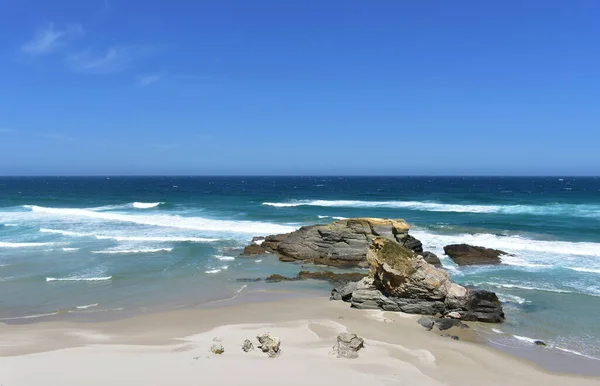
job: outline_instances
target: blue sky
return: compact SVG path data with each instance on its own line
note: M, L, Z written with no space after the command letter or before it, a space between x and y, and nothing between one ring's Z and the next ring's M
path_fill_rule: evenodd
M273 174L598 175L600 169L600 1L316 1L266 1L0 0L0 175L207 174Z

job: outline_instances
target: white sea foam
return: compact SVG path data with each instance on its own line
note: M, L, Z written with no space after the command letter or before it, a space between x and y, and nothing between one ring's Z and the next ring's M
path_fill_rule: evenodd
M131 241L140 241L163 242L193 242L197 243L214 242L219 241L219 239L215 238L186 237L170 236L132 236L110 235L104 235L100 234L76 232L64 230L41 228L39 232L46 233L60 234L64 236L75 237L91 237L102 240Z
M568 269L569 269L580 272L591 273L596 273L600 274L600 269L587 268L581 267L568 267Z
M498 329L494 328L490 329L495 333L500 334L504 334L504 332Z
M261 240L256 240L255 239L254 244L259 245L261 245L264 241L264 239L259 239Z
M561 241L539 240L532 239L516 235L512 236L501 236L493 234L482 233L472 234L459 234L449 235L432 233L416 228L411 230L412 235L423 242L426 247L429 245L442 246L450 244L463 243L484 246L490 248L498 249L517 254L524 251L531 252L542 252L553 254L588 256L600 257L600 243L588 242L575 242ZM503 258L510 260L510 255Z
M537 339L531 338L523 336L515 335L513 334L512 336L518 340L534 344Z
M503 302L510 302L520 304L531 303L527 299L514 295L499 293L497 293L499 299Z
M63 251L66 252L78 251L80 249L78 248L62 248Z
M11 223L7 223L2 225L5 227L16 227L20 225L12 223Z
M595 357L593 356L587 355L583 353L577 351L564 348L557 346L553 346L552 348L565 352L576 355L585 357L589 359L598 360L600 360L600 358Z
M513 289L517 289L537 291L551 292L560 293L575 293L572 291L564 290L549 286L547 287L541 287L531 286L520 284L499 283L493 282L480 282L478 283L470 283L476 286L484 285L487 284L495 287Z
M553 215L600 218L600 205L576 204L559 204L559 203L543 205L485 205L463 204L446 204L437 202L421 201L372 201L350 200L298 200L287 202L264 202L263 205L282 208L304 206L333 207L366 208L380 208L403 209L423 211L446 212L485 213L516 214Z
M349 218L338 216L334 216L331 218L338 220L344 220Z
M99 277L88 277L74 276L76 277L57 278L51 277L47 277L46 280L47 282L56 281L104 281L111 280L113 276Z
M35 213L41 215L54 217L62 219L83 218L88 218L113 222L121 222L152 226L185 229L200 231L210 231L232 233L271 234L285 233L293 231L296 227L271 223L254 221L239 221L210 219L199 217L186 217L178 215L158 214L147 214L143 215L106 212L100 212L88 209L66 208L57 208L43 207L35 206L25 206Z
M37 314L24 316L7 318L0 318L0 320L4 321L8 320L12 320L29 319L45 317L49 316L56 315L59 313L57 312L51 312L53 313Z
M148 253L169 252L173 250L173 248L146 248L144 249L112 249L97 251L92 251L92 253L99 254L127 254Z
M205 273L209 274L213 274L218 273L224 270L227 270L229 266L225 265L218 268L215 268L204 271Z
M94 307L98 306L99 303L95 303L93 304L86 305L80 306L76 306L77 309L85 309Z
M142 209L154 208L164 203L161 202L147 203L141 202L135 202L131 205L135 208Z
M231 261L235 260L235 257L229 256L218 255L214 257L218 259L218 260L225 261Z
M56 245L58 243L44 242L0 242L0 248L28 248L39 247Z
M255 260L255 263L259 263L262 262L262 259L257 259L259 260Z

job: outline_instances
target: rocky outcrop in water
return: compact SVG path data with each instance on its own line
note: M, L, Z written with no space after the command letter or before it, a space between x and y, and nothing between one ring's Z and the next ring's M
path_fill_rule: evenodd
M314 272L306 271L300 271L296 277L287 277L282 275L276 274L271 275L266 278L265 281L270 282L293 281L306 280L310 279L317 280L323 280L331 282L331 283L340 284L351 282L356 282L368 275L366 273L354 272L336 273L329 271Z
M457 264L461 266L466 265L500 264L501 262L500 256L508 254L506 252L499 250L465 244L452 244L444 247L444 252Z
M400 311L408 313L433 315L438 314L447 315L469 321L500 322L505 318L501 304L496 295L489 291L466 288L451 281L448 273L429 264L420 256L397 243L385 238L375 238L370 246L367 256L371 271L370 275L358 282L356 288L348 298L353 308L368 309L380 309L388 311Z
M289 262L300 261L339 267L367 267L366 255L373 238L382 237L394 241L417 253L423 253L423 248L421 242L408 234L410 228L408 224L402 220L379 219L373 218L355 218L336 221L332 223L308 226L303 227L291 233L268 236L259 245L254 242L245 249L242 255L249 256L262 254L270 252L278 255L280 260Z

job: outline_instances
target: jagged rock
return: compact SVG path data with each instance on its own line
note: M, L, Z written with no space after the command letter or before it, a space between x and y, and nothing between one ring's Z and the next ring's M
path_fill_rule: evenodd
M451 336L449 337L453 340L457 340L457 341L461 339L457 336Z
M441 268L442 266L441 262L436 254L432 252L426 251L422 253L421 254L421 255L426 262L438 268Z
M267 353L270 358L276 358L280 353L280 338L272 336L268 333L256 336L260 344L258 347L262 352Z
M345 333L338 334L336 344L333 348L331 352L339 358L344 358L353 359L358 357L358 351L364 347L364 340L360 337L355 334Z
M535 342L534 340L534 344L538 346L542 346L544 347L548 345L544 342L540 340L536 340Z
M420 241L412 236L407 234L407 235L403 237L398 240L404 247L417 253L423 253L423 247L421 241Z
M254 349L254 347L251 341L247 339L243 342L242 349L245 352L253 351Z
M290 281L294 281L298 279L296 278L292 278L288 277L278 274L273 274L269 276L264 280L267 282L274 283L272 282Z
M434 315L438 313L443 314L451 313L463 320L491 322L501 322L504 318L501 304L495 294L489 291L468 289L452 282L447 272L432 266L398 243L382 238L378 238L373 240L368 252L367 257L371 270L371 276L360 281L352 295L351 303L354 308L377 308L389 311L401 311L410 313Z
M409 227L407 223L401 220L362 218L355 218L336 221L331 224L306 226L287 234L267 236L261 246L264 250L277 254L284 261L293 261L298 260L320 264L342 267L357 266L367 267L366 254L372 240L377 237L383 237L401 243L403 239L409 240L411 245L417 245L414 238L407 239Z
M461 265L497 264L501 263L500 256L507 254L506 252L499 250L465 244L452 244L444 247L444 251L456 264Z
M250 256L263 255L267 253L267 251L260 245L254 243L245 247L243 251L240 256Z
M222 344L217 342L214 342L212 345L210 350L215 354L217 354L219 355L224 353L224 348Z
M337 286L332 289L330 300L341 300L346 302L350 301L352 297L352 293L357 289L357 282L350 282Z

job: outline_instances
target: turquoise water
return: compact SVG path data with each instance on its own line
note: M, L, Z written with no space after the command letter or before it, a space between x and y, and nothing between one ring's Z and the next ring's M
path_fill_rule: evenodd
M426 249L436 252L456 281L495 290L505 303L508 319L491 338L504 345L531 345L527 339L543 339L555 350L570 350L576 355L600 358L600 235L600 178L552 178L302 177L252 177L58 178L0 178L0 309L0 319L8 323L105 314L118 315L156 309L190 306L235 296L239 292L268 287L265 283L241 282L237 279L264 277L272 273L295 274L302 266L280 263L272 256L256 260L238 257L240 250L253 236L287 232L307 224L359 216L404 218L414 226L411 233L422 241ZM459 268L441 254L443 245L462 242L501 249L511 253L500 266ZM330 286L321 282L301 284L325 290Z

